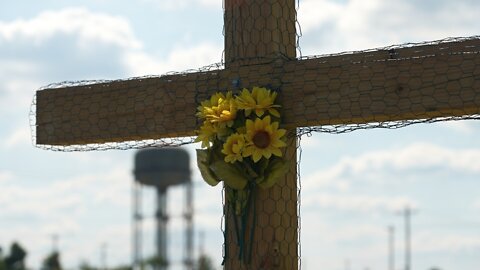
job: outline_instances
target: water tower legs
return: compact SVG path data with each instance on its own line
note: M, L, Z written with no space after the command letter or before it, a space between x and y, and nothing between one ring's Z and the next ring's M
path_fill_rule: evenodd
M166 189L157 188L157 210L156 214L157 224L157 243L156 241L157 249L157 257L160 261L159 266L157 270L166 270L168 265L167 244L167 225L168 221L167 208L167 194ZM161 263L165 261L165 264Z
M193 269L194 259L193 261L194 256L193 251L193 229L194 231L193 224L193 190L192 181L190 180L185 183L185 208L184 212L185 226L185 243L184 260L185 270L189 270Z
M143 257L142 256L142 208L141 210L142 195L141 194L142 188L141 184L136 181L133 181L132 190L132 204L133 208L132 227L132 270L140 270Z

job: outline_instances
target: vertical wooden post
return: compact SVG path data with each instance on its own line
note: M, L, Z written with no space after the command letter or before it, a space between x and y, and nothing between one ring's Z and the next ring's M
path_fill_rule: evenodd
M296 55L296 11L295 0L225 0L224 22L225 26L225 58L226 68L233 64L248 64L252 60L269 60L277 58L291 59L295 59Z
M226 240L225 247L227 252L225 260L225 269L230 270L244 269L255 270L298 270L298 227L297 204L297 193L296 148L296 136L291 136L288 140L288 144L285 156L288 161L291 161L289 170L285 177L277 182L272 188L265 190L258 188L256 192L255 217L253 217L253 211L251 208L248 223L251 224L253 219L256 218L256 224L253 230L253 244L250 241L251 230L247 230L247 236L245 240L245 246L252 248L250 261L244 261L239 259L239 250L237 243L233 218L233 213L228 213L225 218L226 220ZM250 257L247 253L246 257Z
M255 217L256 225L253 229L253 244L250 239L245 239L246 243L252 247L252 256L249 263L238 259L238 250L233 219L231 215L226 216L226 247L225 269L229 270L246 269L258 270L263 269L275 269L294 270L298 269L298 228L297 205L297 184L296 143L295 128L289 131L288 145L285 152L285 159L289 161L290 167L288 173L274 186L267 190L258 189L256 193ZM296 36L295 27L296 17L295 0L225 0L225 59L226 67L271 61L276 59L293 60L296 56ZM272 79L272 83L281 88L281 84ZM255 72L254 67L251 72ZM251 235L251 231L246 234Z

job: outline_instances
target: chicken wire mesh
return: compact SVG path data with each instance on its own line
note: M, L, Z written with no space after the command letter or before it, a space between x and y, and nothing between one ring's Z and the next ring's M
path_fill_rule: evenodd
M228 198L223 197L224 213L222 220L222 231L224 235L223 254L223 260L222 265L227 269L296 269L301 267L300 224L300 203L301 189L299 163L294 162L284 177L268 190L257 188L250 192L252 196L247 205L247 215L243 216L236 215L234 209L228 203ZM296 160L301 158L301 148L299 144L300 138L294 133L290 133L287 140L290 145L298 145L298 148L292 147L286 149L284 156L285 160ZM224 190L228 187L224 186Z
M198 70L159 76L138 77L121 80L64 82L52 84L39 89L33 100L30 113L30 122L33 144L40 148L57 151L79 151L140 148L156 146L175 146L193 143L194 131L199 124L195 116L196 106L215 92L231 90L237 92L245 87L266 86L279 92L285 118L284 126L298 128L298 135L316 132L339 134L362 129L380 128L395 129L417 123L472 119L479 119L480 36L461 38L451 38L430 42L398 45L361 51L305 57L287 61L270 60L266 63L249 66L241 66L225 69L225 63L214 64Z
M361 129L382 128L394 129L417 123L480 118L480 37L451 38L430 42L404 44L368 50L304 57L295 56L299 50L296 13L299 4L292 0L270 1L246 0L224 0L225 32L225 48L223 62L199 69L159 76L129 78L124 80L63 82L44 87L38 91L34 99L30 115L33 142L37 147L57 151L78 151L173 146L194 143L195 131L201 123L195 116L197 106L216 92L232 91L235 95L245 88L257 86L266 87L278 93L277 99L281 109L283 127L290 131L289 146L284 154L287 160L297 160L297 141L303 135L319 132L339 134ZM229 209L225 198L222 228L225 236L224 261L226 269L296 269L300 267L299 230L300 192L299 171L296 163L290 167L286 176L268 190L258 190L251 204L252 214L244 221L253 224L246 232L243 239L235 234L234 226L236 217ZM249 252L240 252L238 242L251 242Z

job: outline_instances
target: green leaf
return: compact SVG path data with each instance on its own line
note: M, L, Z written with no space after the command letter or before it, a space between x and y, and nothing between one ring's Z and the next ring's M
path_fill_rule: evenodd
M256 170L260 176L264 177L266 171L270 163L270 159L261 159L258 163L254 164L256 165Z
M264 189L272 187L281 177L284 177L288 170L288 163L286 162L282 159L275 159L271 161L269 165L265 171L265 177L263 182L259 183L259 186Z
M244 189L248 181L248 179L243 172L239 170L234 166L230 164L223 161L214 161L210 166L210 168L219 179L224 181L226 185L234 189L239 190Z
M216 186L220 181L213 171L209 168L208 163L209 165L209 150L196 149L197 155L197 165L201 173L202 177L206 183L212 186Z
M246 172L251 178L258 178L259 176L255 170L250 166L248 162L245 161L241 163L235 163L238 164L237 167L239 169Z
M209 157L207 156L209 156L208 151L210 150L200 149L196 149L197 157L197 162L202 162L204 163L208 162Z
M257 176L259 177L255 178L255 182L258 184L262 183L264 180L265 179L263 175L261 176Z

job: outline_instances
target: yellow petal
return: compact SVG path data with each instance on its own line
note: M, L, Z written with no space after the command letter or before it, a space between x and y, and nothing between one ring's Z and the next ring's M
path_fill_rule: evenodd
M282 156L282 152L281 150L277 148L274 148L271 150L273 155L280 157Z
M280 118L280 113L275 109L270 108L269 111L269 113L278 118Z
M252 158L255 163L259 161L260 160L262 156L259 152L260 151L254 151L252 157Z

